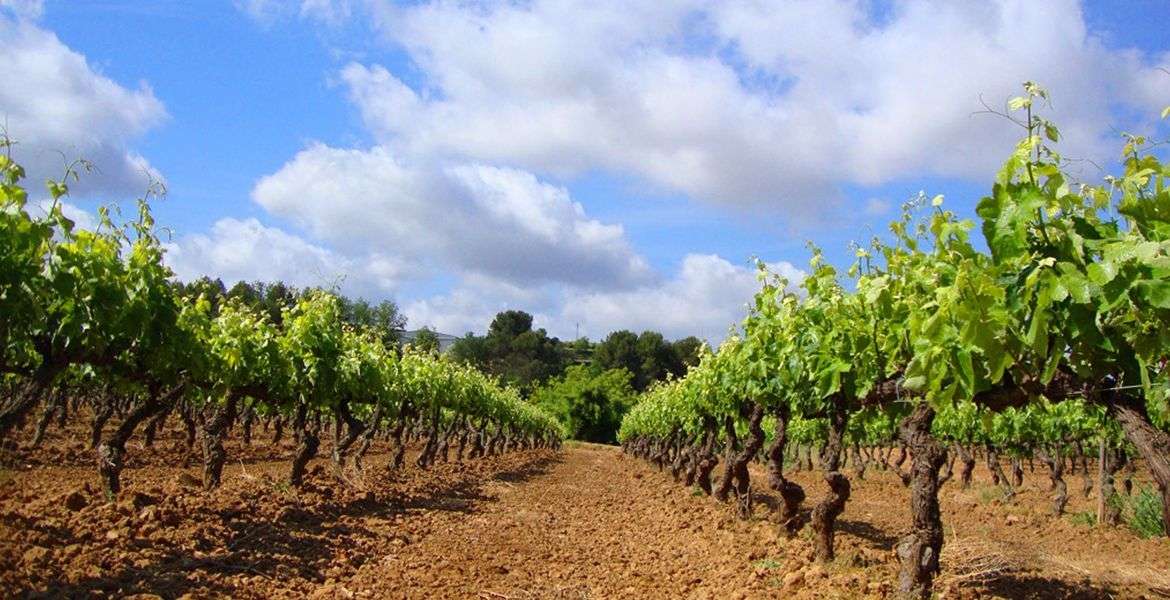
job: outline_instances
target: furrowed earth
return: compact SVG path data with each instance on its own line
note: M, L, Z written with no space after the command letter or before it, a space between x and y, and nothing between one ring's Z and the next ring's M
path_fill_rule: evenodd
M199 486L198 452L189 457L177 431L162 437L151 450L131 442L122 495L114 503L103 498L85 437L79 432L53 434L40 449L7 448L0 483L0 597L325 598L883 598L894 597L898 564L892 547L908 527L908 491L893 472L869 468L863 481L850 474L854 492L838 524L836 561L814 565L812 540L807 528L791 540L782 535L771 507L777 502L761 465L751 465L756 508L752 520L737 519L733 501L724 504L673 481L671 475L612 447L571 443L560 452L527 451L418 469L412 463L397 473L386 470L388 448L380 442L363 461L363 470L334 468L325 443L302 491L286 485L291 439L280 444L228 442L229 462L221 489L205 493ZM1048 479L1039 463L1010 503L1003 503L982 463L969 491L952 481L940 491L946 538L937 596L949 598L1170 598L1170 540L1141 539L1125 528L1093 527L1084 518L1097 501L1080 493L1080 475L1066 475L1072 497L1065 518L1050 517ZM807 491L806 511L826 492L818 472L792 472L787 474Z

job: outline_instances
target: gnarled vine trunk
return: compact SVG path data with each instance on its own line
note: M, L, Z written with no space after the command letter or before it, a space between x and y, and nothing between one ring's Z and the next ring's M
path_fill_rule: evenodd
M975 459L967 449L961 443L955 443L954 447L962 466L960 472L960 479L962 490L970 489L972 481L974 468L976 463Z
M993 478L993 483L1002 487L1004 500L1009 501L1014 498L1015 490L1007 476L1004 472L997 452L993 446L987 444L986 451L986 456L988 467L991 470Z
M204 417L203 439L204 469L203 485L205 490L211 490L217 488L221 484L222 472L227 456L223 441L236 417L237 409L240 398L238 394L230 392L222 405L213 408L209 407Z
M911 531L899 541L896 549L901 565L899 573L899 592L905 596L924 599L930 598L934 578L939 572L939 560L944 537L938 500L939 479L938 472L947 459L947 453L929 432L936 412L924 401L916 405L912 413L901 422L898 435L909 448L912 456L911 473L911 508L912 524Z
M7 403L0 407L0 441L7 440L12 432L23 424L29 412L33 410L43 394L47 391L58 374L65 368L65 364L58 364L45 360L36 370L29 379Z
M319 420L314 427L307 417L308 407L303 403L299 403L294 421L294 429L297 433L298 440L298 446L291 465L290 474L290 485L296 488L302 487L308 462L317 454L319 447Z
M108 497L114 497L121 491L120 478L125 458L125 445L141 422L166 409L170 400L181 391L182 387L176 387L165 395L161 394L157 387L151 386L145 398L135 409L130 412L110 438L97 446L97 465L104 491Z
M717 463L714 450L717 434L717 424L713 417L705 416L703 420L704 424L705 440L701 453L697 477L697 483L701 490L708 495L712 494L711 474Z
M794 536L802 526L799 516L800 505L805 500L805 492L799 485L786 479L783 474L785 448L787 440L787 424L790 417L789 408L782 404L774 410L775 426L774 440L767 450L767 467L769 475L769 487L779 493L783 505L781 511L781 524L789 538Z
M725 444L723 463L723 476L714 495L720 501L726 501L733 486L736 452L738 442L734 418L728 414L724 419Z
M353 461L354 469L360 473L363 469L362 460L369 449L378 430L381 425L384 411L384 404L378 403L370 420L369 424L362 433L357 447L354 452Z
M816 536L815 556L819 562L830 562L835 556L834 545L835 523L837 518L843 511L850 495L850 486L848 478L838 471L842 440L848 419L848 413L841 404L842 399L834 398L829 417L829 435L820 459L825 472L824 480L829 488L829 494L814 507L811 518L811 524Z
M1052 490L1056 492L1053 498L1053 515L1057 517L1062 516L1068 501L1067 485L1063 478L1063 474L1065 466L1064 459L1058 448L1054 448L1050 450L1041 452L1039 457L1048 467Z
M1155 427L1150 422L1144 403L1137 399L1121 394L1114 394L1108 404L1109 413L1119 422L1126 437L1145 461L1161 493L1162 505L1163 530L1166 536L1170 536L1170 434Z
M38 448L41 444L47 432L47 428L54 416L64 412L65 408L65 391L59 388L50 394L37 423L35 433L31 443L32 448Z
M758 403L753 402L748 412L748 435L740 452L734 457L733 472L736 482L736 491L738 503L738 513L741 519L751 518L752 510L752 499L750 485L749 463L759 452L763 445L765 438L761 423L764 413L764 407Z
M337 404L336 413L339 427L342 422L345 426L345 434L337 439L332 452L332 460L339 472L343 469L346 456L350 448L366 430L367 426L354 416L349 406L349 402L344 398ZM378 418L380 418L381 405L376 409Z

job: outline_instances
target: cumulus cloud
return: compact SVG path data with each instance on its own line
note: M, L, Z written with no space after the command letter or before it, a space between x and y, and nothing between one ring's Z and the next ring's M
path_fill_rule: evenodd
M276 173L259 181L252 197L269 212L292 220L317 236L347 251L371 246L422 265L445 267L463 273L488 276L515 284L565 283L581 287L627 287L648 281L652 275L645 261L633 252L620 225L608 225L587 217L581 205L573 201L566 189L542 182L528 172L473 163L449 165L430 163L415 164L401 159L384 147L361 150L314 145L299 153Z
M468 332L485 333L490 323L499 312L521 308L533 315L533 327L550 329L552 335L566 336L563 324L546 310L557 306L552 298L533 299L531 294L523 294L523 301L512 294L501 290L494 284L483 285L474 279L465 280L462 284L446 293L414 300L403 306L403 314L407 316L410 329L425 327L460 337ZM549 293L546 289L540 296L544 297Z
M351 3L347 0L235 0L235 6L239 10L260 23L269 24L283 18L294 16L316 20L331 25L337 25L352 17L352 10Z
M8 137L17 142L13 156L26 167L30 181L40 182L47 178L60 179L64 174L66 164L78 159L90 160L95 169L71 187L76 195L95 193L130 194L145 192L150 180L161 178L147 160L128 147L130 142L164 120L167 114L163 105L144 82L135 89L128 89L97 72L82 55L65 46L54 34L26 21L14 21L0 16L0 63L4 64L4 83L0 88L0 121L6 124Z
M255 219L224 218L216 222L209 233L186 235L167 245L166 262L181 280L191 280L206 275L220 278L230 285L237 281L282 281L298 287L339 287L342 291L368 297L384 297L396 289L401 279L409 275L410 266L394 257L372 252L358 258L340 254L277 228L265 226Z
M384 37L406 50L424 77L415 89L381 66L353 64L341 76L368 125L381 141L411 152L500 163L564 177L598 168L632 174L668 189L720 203L775 205L794 215L826 210L842 183L872 185L924 174L985 179L1020 133L1004 122L976 116L982 97L995 106L1019 92L1021 81L1036 79L1048 87L1056 98L1051 112L1063 127L1066 155L1097 159L1114 155L1114 109L1119 104L1152 116L1170 97L1170 79L1155 68L1170 66L1170 57L1107 49L1089 30L1076 0L894 3L887 15L873 16L869 2L691 2L587 3L540 0L500 4L427 2L402 6L388 2L370 2Z
M372 62L350 62L336 76L376 143L368 150L312 145L256 186L252 198L271 213L289 220L346 256L372 248L426 271L458 276L452 290L404 306L412 321L453 333L481 329L500 308L524 306L557 335L569 337L574 322L595 337L617 328L657 328L674 337L697 333L715 341L743 317L745 304L757 287L754 270L712 255L687 254L676 272L656 274L632 248L620 226L591 219L562 185L584 174L627 177L664 192L783 217L833 217L843 207L876 219L893 209L888 199L866 196L864 188L928 175L986 181L1021 133L1009 123L976 111L1019 94L1023 80L1037 80L1053 93L1049 115L1062 126L1064 155L1097 160L1114 156L1116 130L1130 128L1130 114L1155 115L1170 97L1170 78L1156 69L1170 66L1170 57L1107 47L1090 29L1076 0L906 3L876 3L865 0L758 2L649 1L610 3L546 0L495 3L307 0L280 4L285 14L335 24L364 10L388 47L410 59L409 74ZM782 262L774 267L795 281L804 273ZM847 202L844 190L862 190Z
M583 329L596 337L617 329L643 330L648 328L660 331L669 338L696 335L714 341L722 340L731 326L739 324L747 313L747 304L760 286L755 268L736 265L716 255L687 254L683 260L677 274L659 284L628 291L591 293L565 299L561 316L564 323L580 323ZM793 285L803 280L805 273L787 262L769 264L770 270L785 277Z
M0 16L6 11L21 19L38 19L43 13L43 0L0 0Z

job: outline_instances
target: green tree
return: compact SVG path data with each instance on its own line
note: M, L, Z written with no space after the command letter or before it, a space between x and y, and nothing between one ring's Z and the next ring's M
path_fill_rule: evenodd
M533 402L558 418L567 427L569 438L600 443L615 443L621 420L632 403L635 392L631 384L632 374L624 369L615 369L599 372L582 365L574 365L566 369L564 375L553 379L535 391L532 397Z
M562 343L556 337L550 337L544 329L532 329L532 316L524 311L509 310L499 313L493 320L485 337L478 337L470 333L456 343L452 350L455 358L495 375L527 392L549 378L561 374L567 361L567 353Z
M652 382L665 379L668 374L681 374L684 370L671 344L666 341L661 333L650 331L645 331L639 336L636 346L637 353L640 359L640 369L635 375L635 386L640 390L646 389Z
M439 339L433 331L424 327L417 332L411 344L415 349L428 353L438 353L440 346Z
M364 328L372 332L388 347L396 345L399 341L399 335L406 325L406 317L400 312L397 304L390 300L384 300L376 304L372 304L363 298L352 300L342 297L342 319L349 324Z
M450 352L451 356L454 360L486 370L491 355L486 336L476 336L473 332L467 332L465 336L457 340L452 346Z
M695 366L699 363L700 349L704 342L695 336L689 336L676 341L672 343L672 348L676 357L676 365L681 368L681 372L675 372L676 375L681 376L685 374L690 368Z
M599 370L620 369L624 368L632 374L640 372L642 365L642 360L638 352L638 336L629 330L620 330L611 333L594 348L593 363Z
M498 313L489 326L488 338L504 343L522 334L532 330L533 316L523 311L509 310Z

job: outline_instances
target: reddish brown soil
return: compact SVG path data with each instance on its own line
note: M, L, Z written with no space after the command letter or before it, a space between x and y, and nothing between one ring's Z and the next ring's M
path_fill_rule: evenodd
M892 473L870 471L865 481L856 481L838 533L838 559L828 566L810 566L812 543L804 534L788 541L779 535L768 506L774 499L759 486L755 519L736 520L733 507L693 493L641 461L607 447L575 445L560 453L533 451L387 475L384 455L368 456L364 477L350 472L340 478L327 461L316 462L306 491L290 491L281 481L287 477L287 459L239 463L233 455L221 489L207 495L181 480L180 473L197 476L197 470L157 465L126 469L124 497L108 504L95 492L96 476L90 467L48 466L6 471L0 484L0 597L123 597L129 595L256 598L625 598L892 597L897 565L891 548L908 523L907 492ZM944 597L1040 597L1097 598L1170 597L1170 541L1139 539L1126 529L1094 528L1047 516L1047 480L1037 468L1011 505L1001 505L981 469L969 493L948 482L941 492L947 541L939 590ZM809 493L810 505L824 493L817 474L793 474ZM1075 494L1069 512L1088 511L1093 501ZM753 466L754 480L765 481L763 471ZM1079 489L1079 477L1069 477L1070 488Z

